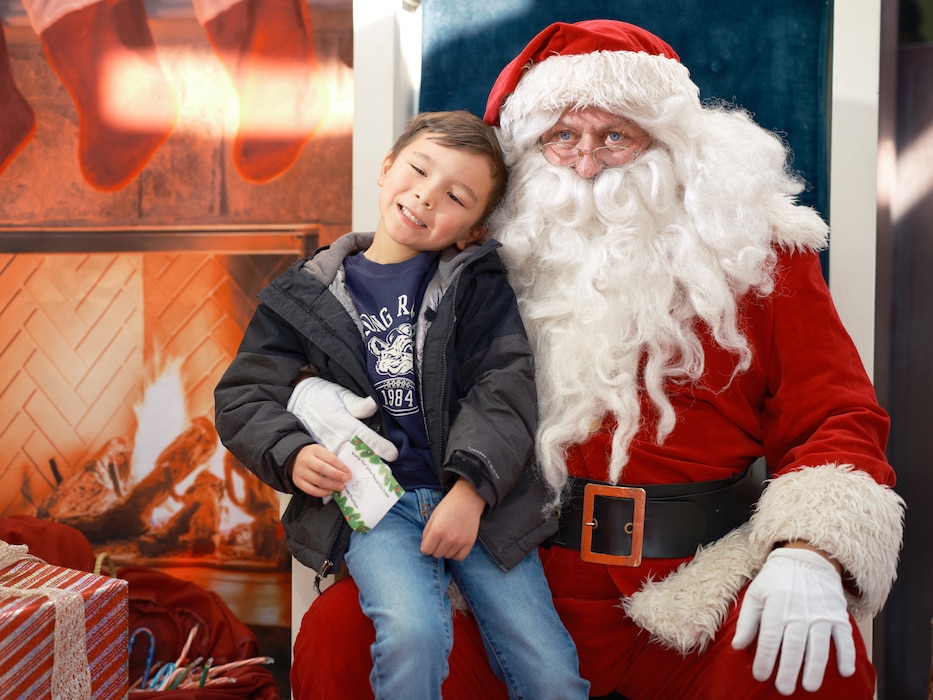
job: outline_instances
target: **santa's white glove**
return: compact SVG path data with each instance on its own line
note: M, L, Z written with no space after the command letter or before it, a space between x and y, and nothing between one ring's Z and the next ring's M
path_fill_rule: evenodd
M749 586L739 614L732 646L736 649L745 649L758 635L758 643L753 665L753 675L756 680L766 681L772 672L780 650L780 659L775 685L782 696L794 693L798 675L803 664L802 687L811 693L820 688L828 660L831 638L835 646L839 674L845 678L855 673L855 646L840 575L829 561L817 552L804 549L783 547L771 552L760 572Z
M355 436L359 437L384 461L394 461L398 456L398 450L392 443L365 425L360 419L371 417L377 411L377 405L371 397L361 397L341 386L318 377L311 377L301 381L296 385L286 407L299 418L313 439L334 454Z

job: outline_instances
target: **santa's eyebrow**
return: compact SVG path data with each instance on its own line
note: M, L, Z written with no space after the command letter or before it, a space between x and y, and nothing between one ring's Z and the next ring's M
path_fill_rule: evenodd
M610 121L598 125L600 131L619 131L628 132L636 125L634 121L624 117L616 115L612 115L614 118ZM579 121L575 123L571 120L576 116L572 113L561 115L558 120L549 131L552 132L555 130L564 129L575 131L581 128ZM566 121L569 117L571 122ZM587 123L582 126L589 126Z

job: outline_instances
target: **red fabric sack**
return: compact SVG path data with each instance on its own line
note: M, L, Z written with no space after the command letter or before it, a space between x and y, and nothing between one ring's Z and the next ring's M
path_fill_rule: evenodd
M75 528L54 521L41 519L28 515L21 514L0 518L0 540L13 545L27 545L29 554L39 558L51 565L93 573L96 561L95 552L84 534Z
M199 626L186 656L188 660L213 658L213 666L261 655L256 636L247 625L238 619L218 595L193 583L181 580L160 571L143 567L125 567L118 570L118 576L129 581L129 628L131 637L139 627L149 628L155 640L154 660L165 662L177 660L194 625ZM223 675L237 678L235 684L188 690L158 691L132 691L129 697L140 700L164 698L174 700L220 700L238 698L254 700L279 700L278 688L271 670L265 665L250 665L230 670ZM129 662L130 687L144 674L149 645L148 634L136 634Z

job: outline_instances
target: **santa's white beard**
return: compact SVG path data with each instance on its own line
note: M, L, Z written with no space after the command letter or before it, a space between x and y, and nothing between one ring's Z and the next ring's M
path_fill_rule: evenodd
M538 456L543 475L558 495L566 484L565 448L586 439L609 416L616 422L607 474L603 478L618 483L628 458L630 444L641 423L641 394L646 392L656 413L657 440L662 442L675 426L676 417L664 389L667 382L694 382L703 374L704 356L698 330L708 330L720 345L736 355L736 372L746 368L751 357L746 340L736 325L736 297L752 288L769 293L774 256L767 236L756 230L743 237L734 231L714 242L686 212L677 174L667 151L655 147L626 168L604 170L595 180L585 181L571 169L552 166L534 151L517 163L510 176L509 195L493 216L489 232L500 241L536 358L539 405Z

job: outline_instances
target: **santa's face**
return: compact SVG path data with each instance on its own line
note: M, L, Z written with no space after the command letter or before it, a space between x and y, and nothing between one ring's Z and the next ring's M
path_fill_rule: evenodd
M620 167L631 162L651 145L650 135L635 122L597 107L590 106L565 111L555 125L542 134L540 141L544 155L554 165L572 167L582 178L591 179L608 167Z

